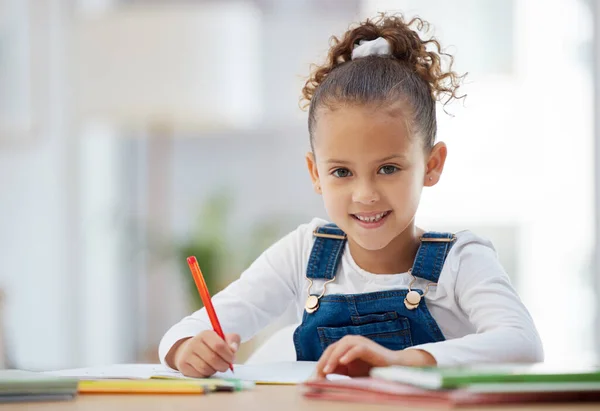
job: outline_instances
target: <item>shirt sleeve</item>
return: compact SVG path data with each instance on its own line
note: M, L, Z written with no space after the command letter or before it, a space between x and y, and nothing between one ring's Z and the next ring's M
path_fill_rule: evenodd
M277 242L263 253L241 276L222 291L213 296L212 301L224 333L239 333L243 342L247 341L271 321L284 313L291 302L295 301L298 294L299 279L298 274L301 269L303 245L305 241L304 232L310 230L309 225L303 225ZM165 358L172 346L181 339L194 336L203 331L212 329L206 310L203 308L184 318L165 333L159 345L159 359L166 366Z
M494 248L480 243L473 242L463 245L459 253L459 259L454 264L456 271L451 268L448 274L456 275L455 288L456 302L476 331L463 337L411 347L429 352L436 360L439 366L449 366L480 363L523 363L542 362L544 357L542 344L532 318L510 283L509 278L498 260Z

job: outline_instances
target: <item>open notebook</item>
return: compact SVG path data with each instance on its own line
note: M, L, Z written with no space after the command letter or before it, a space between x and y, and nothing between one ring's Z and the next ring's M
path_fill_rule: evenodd
M245 365L234 365L234 372L229 371L215 374L212 378L221 379L234 379L262 384L299 384L309 380L315 370L316 362L279 362L272 363ZM89 380L98 379L138 379L161 378L187 378L180 373L158 364L120 364L114 365L46 372L49 374L59 376L66 376ZM331 375L331 379L342 379L348 377Z

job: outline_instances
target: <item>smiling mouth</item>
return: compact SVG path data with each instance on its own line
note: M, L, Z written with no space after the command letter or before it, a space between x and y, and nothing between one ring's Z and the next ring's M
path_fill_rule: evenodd
M376 223L382 220L386 217L392 212L390 211L387 211L383 212L367 216L363 216L355 214L351 215L357 220L364 223Z

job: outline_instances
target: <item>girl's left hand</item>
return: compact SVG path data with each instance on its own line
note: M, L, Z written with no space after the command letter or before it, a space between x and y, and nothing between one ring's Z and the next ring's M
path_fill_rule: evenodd
M356 335L348 335L326 348L317 365L315 378L322 379L328 374L338 374L347 375L351 377L368 376L371 368L395 365L418 366L436 366L436 361L432 355L419 349L396 351L390 350L365 337Z

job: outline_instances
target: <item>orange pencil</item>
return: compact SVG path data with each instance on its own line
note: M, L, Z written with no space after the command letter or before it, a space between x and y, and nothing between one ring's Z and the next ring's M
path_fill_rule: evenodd
M194 280L203 303L206 309L214 331L225 341L225 337L214 309L208 289L198 263L196 257L192 256L187 258L187 261L191 271ZM233 364L230 364L230 369L233 373Z

